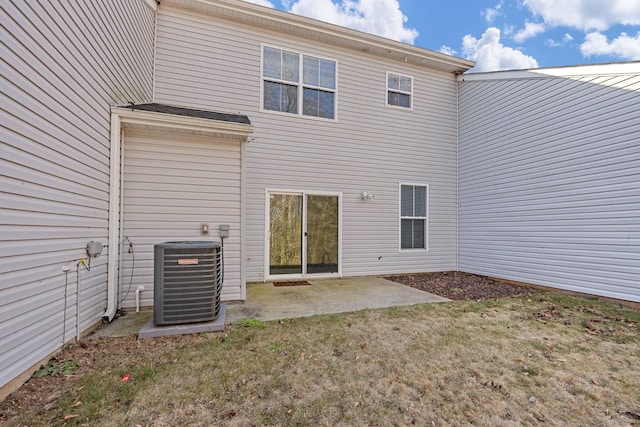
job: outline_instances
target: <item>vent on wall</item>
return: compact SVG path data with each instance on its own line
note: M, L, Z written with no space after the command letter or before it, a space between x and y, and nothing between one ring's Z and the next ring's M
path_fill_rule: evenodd
M212 321L217 318L220 308L220 298L222 283L221 247L218 242L202 241L187 241L183 242L168 242L154 245L154 324L159 325L165 325Z

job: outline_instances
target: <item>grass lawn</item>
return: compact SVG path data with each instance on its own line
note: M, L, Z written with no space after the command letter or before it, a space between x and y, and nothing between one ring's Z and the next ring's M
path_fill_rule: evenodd
M225 332L138 341L134 338L86 340L72 346L58 356L59 365L80 365L73 374L34 378L0 404L1 425L46 425L157 426L204 425L399 426L408 425L431 426L458 425L506 426L528 425L625 426L640 424L640 313L602 302L541 292L529 296L478 302L456 302L367 311L272 322L246 321L228 327ZM131 375L127 383L121 380L126 373Z

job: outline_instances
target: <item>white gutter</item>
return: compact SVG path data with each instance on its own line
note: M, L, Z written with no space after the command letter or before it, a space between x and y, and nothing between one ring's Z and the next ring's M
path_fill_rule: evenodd
M475 62L434 51L334 24L260 5L253 2L229 0L162 0L162 7L175 7L217 16L230 22L238 22L254 27L260 27L296 38L302 37L314 40L321 40L332 45L369 53L389 59L411 63L415 65L432 68L447 72L464 72L475 66Z

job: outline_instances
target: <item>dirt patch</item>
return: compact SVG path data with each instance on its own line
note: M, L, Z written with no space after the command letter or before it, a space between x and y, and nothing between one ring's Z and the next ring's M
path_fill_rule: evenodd
M527 295L532 293L532 288L512 284L478 275L460 272L443 272L441 273L430 273L392 276L386 277L389 280L431 293L454 300L463 301L474 301Z

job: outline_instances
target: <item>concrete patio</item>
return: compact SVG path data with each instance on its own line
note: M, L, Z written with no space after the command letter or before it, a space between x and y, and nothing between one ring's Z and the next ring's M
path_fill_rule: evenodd
M227 303L224 323L229 324L249 318L265 321L356 311L360 310L450 301L445 298L377 277L359 277L338 279L308 280L309 285L275 286L271 283L256 283L247 285L247 298L245 302ZM152 310L148 309L137 313L132 311L95 331L89 338L110 337L118 337L136 335L148 323L152 316Z

